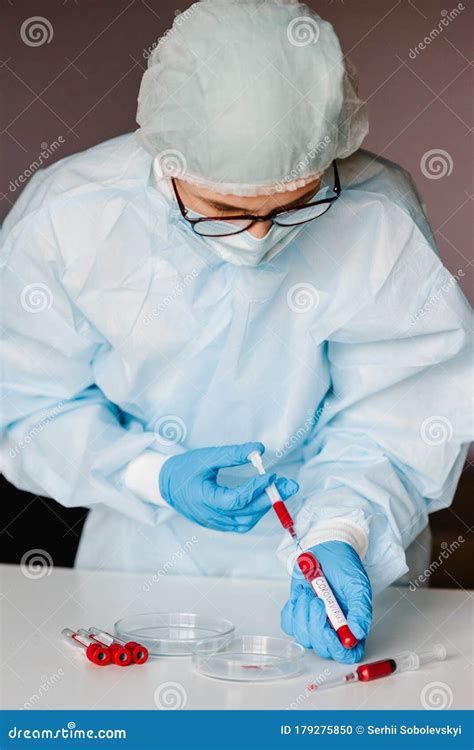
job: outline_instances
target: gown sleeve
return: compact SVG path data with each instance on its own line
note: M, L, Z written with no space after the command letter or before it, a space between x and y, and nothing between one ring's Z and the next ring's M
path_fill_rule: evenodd
M415 231L377 293L353 318L331 336L327 344L331 381L331 388L320 410L320 417L305 447L303 467L298 478L305 501L296 521L306 547L328 540L341 540L352 544L363 559L375 590L380 590L406 572L405 550L428 523L428 513L450 506L463 465L472 431L472 413L469 407L473 378L468 332L471 326L471 310L458 285L458 278L451 276L420 232Z

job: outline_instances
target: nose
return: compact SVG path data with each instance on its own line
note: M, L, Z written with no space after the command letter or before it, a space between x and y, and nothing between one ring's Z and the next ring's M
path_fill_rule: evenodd
M262 222L258 221L253 224L248 230L252 235L258 239L263 239L272 227L272 221L266 221Z

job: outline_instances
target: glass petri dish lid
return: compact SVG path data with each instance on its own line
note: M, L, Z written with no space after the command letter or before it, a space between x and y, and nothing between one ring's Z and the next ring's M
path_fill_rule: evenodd
M148 613L130 616L121 619L115 623L115 631L117 636L127 641L136 641L145 646L152 656L190 656L198 642L205 644L210 650L218 650L233 634L235 629L232 622L224 618L187 613L173 612L175 613Z
M193 655L193 666L200 674L217 679L239 681L253 681L280 680L298 675L303 670L304 656L304 648L297 643L280 638L266 636L249 635L229 637L216 650L213 646L212 642L203 640L196 644Z

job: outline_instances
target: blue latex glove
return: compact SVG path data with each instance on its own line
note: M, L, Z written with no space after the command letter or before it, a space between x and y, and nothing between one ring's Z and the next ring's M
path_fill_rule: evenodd
M248 463L248 455L253 451L265 452L262 443L244 443L244 444L191 450L183 454L171 457L164 462L159 475L160 493L169 505L186 517L199 525L216 530L242 533L249 532L272 505L264 491L275 479L275 475L258 476L246 481L234 488L228 488L217 483L217 474L220 469ZM299 488L297 483L282 477L275 482L283 500L295 494Z
M343 647L328 620L323 602L315 596L314 591L304 578L296 563L293 572L290 597L281 613L281 627L289 635L306 648L312 648L320 657L333 659L343 663L356 663L361 661L364 652L365 640L369 632L372 618L372 594L370 582L358 554L351 545L340 541L332 541L316 545L308 550L313 553L320 563L322 570L336 597L340 606L346 617L348 625L354 635L360 641L352 650Z

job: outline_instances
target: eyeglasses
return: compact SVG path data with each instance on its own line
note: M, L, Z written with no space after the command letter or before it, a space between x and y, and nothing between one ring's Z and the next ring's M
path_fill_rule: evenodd
M233 215L224 217L206 217L192 218L189 211L185 206L179 194L174 178L172 178L173 190L183 218L191 225L194 232L201 236L220 237L238 234L248 229L257 222L266 222L270 221L280 226L290 227L310 222L327 212L342 193L336 161L333 162L334 184L333 189L326 187L318 191L315 195L325 194L322 198L291 209L280 209L263 216L248 214Z

